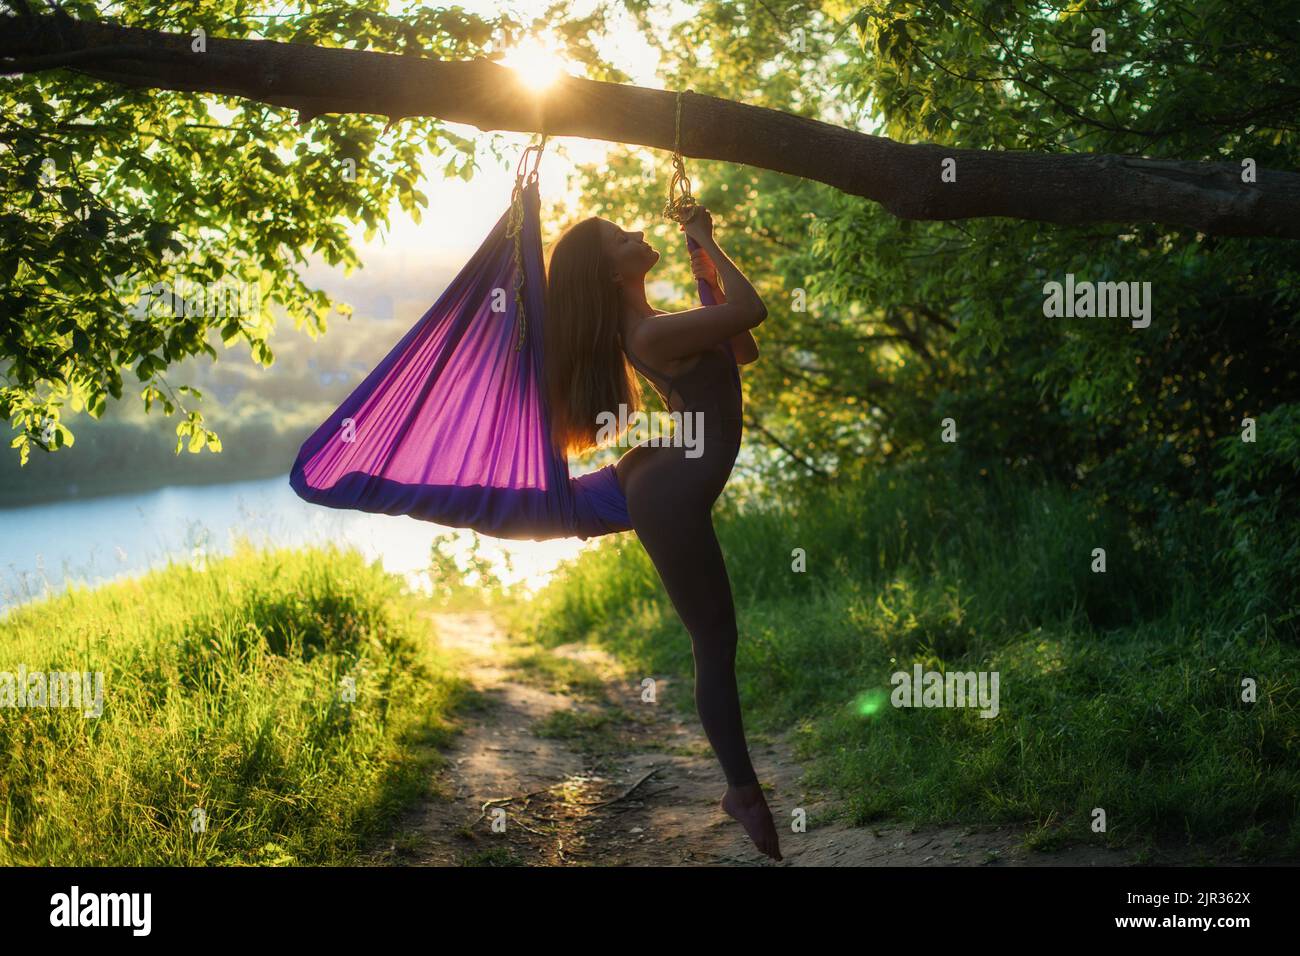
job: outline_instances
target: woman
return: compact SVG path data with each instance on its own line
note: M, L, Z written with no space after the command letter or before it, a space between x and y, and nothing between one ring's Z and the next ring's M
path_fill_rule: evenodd
M629 416L639 405L634 369L640 371L672 411L696 413L702 429L695 448L638 445L623 455L615 468L632 523L691 638L695 663L695 700L703 728L729 782L720 807L743 825L759 851L781 860L776 829L748 755L735 676L737 625L727 570L711 521L711 508L728 479L742 440L741 394L734 364L754 362L758 353L751 331L766 318L766 308L751 284L714 241L709 211L699 207L682 229L701 246L692 256L694 273L711 284L719 304L670 313L655 309L646 298L645 276L660 256L642 237L596 216L571 226L552 248L548 270L545 360L554 442L571 453L595 446L598 417L625 404Z

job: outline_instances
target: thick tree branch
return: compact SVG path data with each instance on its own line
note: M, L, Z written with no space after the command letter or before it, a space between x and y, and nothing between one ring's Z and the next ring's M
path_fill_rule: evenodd
M692 93L683 104L682 155L750 165L813 180L874 201L899 218L923 220L1005 217L1062 224L1154 222L1222 235L1300 237L1300 173L1258 169L1256 183L1242 183L1240 163L1212 163L1154 160L1118 155L1069 155L956 149L925 144L907 145L800 116ZM371 113L390 117L431 116L488 130L541 132L672 150L674 144L675 92L566 77L540 96L523 87L510 70L489 60L454 61L259 40L208 39L206 53L192 53L191 36L43 16L28 18L0 16L0 72L33 69L32 64L65 65L71 53L82 72L133 87L220 93L299 110L304 120L325 113ZM955 182L942 181L945 159L955 160ZM124 56L122 46L149 51Z

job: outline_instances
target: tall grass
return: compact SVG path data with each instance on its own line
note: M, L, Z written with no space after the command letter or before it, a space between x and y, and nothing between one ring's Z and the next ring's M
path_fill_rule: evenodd
M0 864L83 865L319 864L348 861L362 839L423 787L438 744L450 734L446 716L462 691L461 683L434 654L418 600L404 593L401 580L352 552L329 548L261 553L246 545L202 571L182 564L91 591L75 590L16 609L0 621L0 672L103 672L103 715L86 717L86 708L0 706Z
M749 728L791 731L811 766L811 781L835 789L856 821L1017 821L1039 826L1035 841L1120 842L1143 847L1181 838L1248 855L1300 851L1300 655L1265 620L1247 616L1233 577L1219 563L1227 533L1192 519L1157 540L1063 489L1022 485L1013 479L975 479L920 466L715 515L741 619L737 668ZM519 615L532 636L546 644L586 636L600 641L648 673L691 674L690 643L635 537L626 536L583 554ZM1000 713L988 719L971 708L890 707L891 674L923 670L999 672ZM1242 701L1246 678L1258 685L1258 701ZM806 552L807 571L792 571L795 548ZM1096 548L1105 550L1105 573L1093 571ZM1093 831L1097 808L1106 812L1106 830Z

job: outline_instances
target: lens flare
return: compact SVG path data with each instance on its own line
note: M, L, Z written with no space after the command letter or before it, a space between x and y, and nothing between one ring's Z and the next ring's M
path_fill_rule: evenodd
M564 74L566 65L560 49L554 42L529 36L507 52L499 62L515 71L523 83L534 90L546 89Z
M851 706L853 712L857 715L863 717L874 717L883 707L887 699L887 694L882 690L874 689L863 692L855 697Z

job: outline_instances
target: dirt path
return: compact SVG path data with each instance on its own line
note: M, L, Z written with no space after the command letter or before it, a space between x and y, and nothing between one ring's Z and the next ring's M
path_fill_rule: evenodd
M1041 854L1022 849L1023 830L1016 827L851 827L830 818L833 805L800 785L801 770L784 740L751 740L751 750L781 835L783 863L773 863L754 850L740 827L717 807L726 785L697 721L662 702L668 682L658 679L658 703L643 703L640 678L629 675L606 653L584 644L567 645L538 654L521 653L485 612L435 616L438 643L457 656L481 695L482 706L468 712L435 787L437 794L409 812L386 842L366 856L369 863L401 865L729 865L836 866L882 865L1114 865L1132 862L1123 853L1089 848ZM806 811L807 832L791 832L796 808Z

